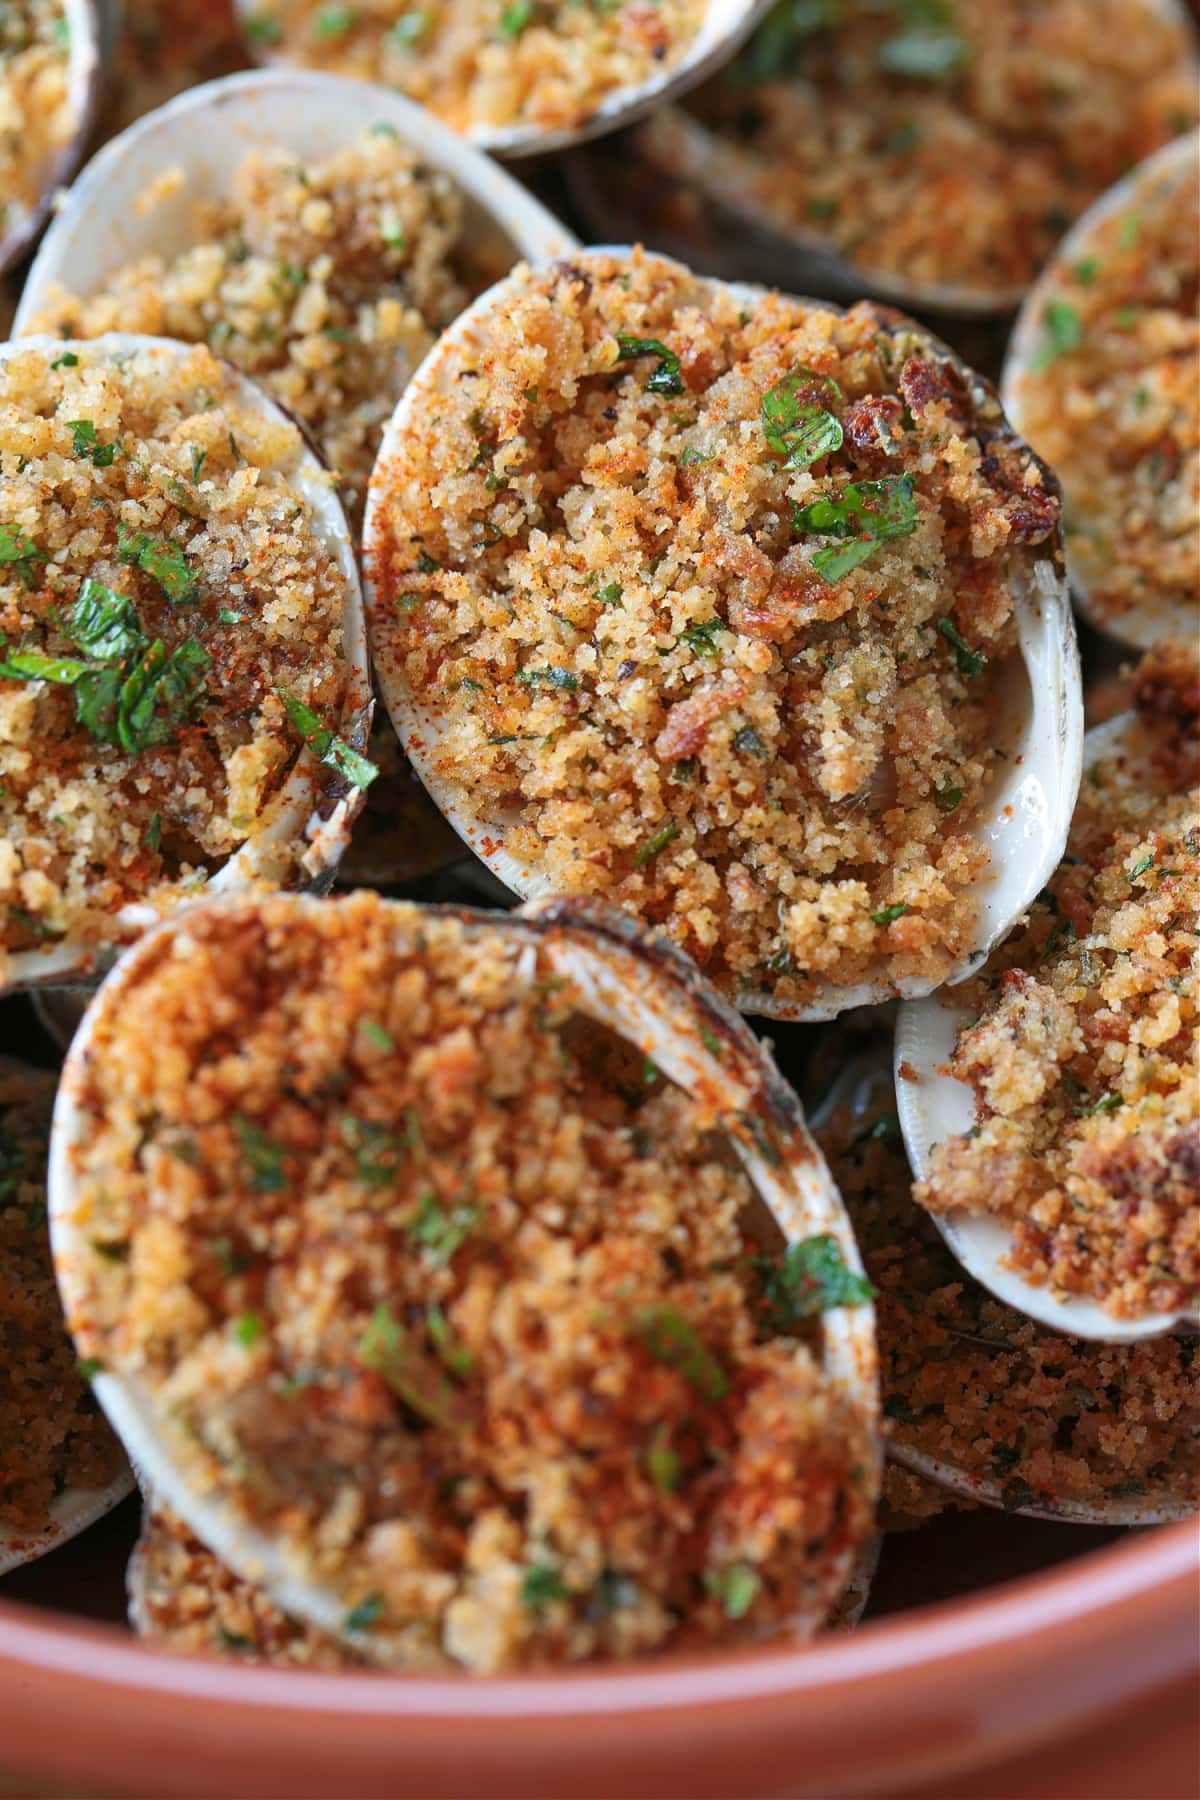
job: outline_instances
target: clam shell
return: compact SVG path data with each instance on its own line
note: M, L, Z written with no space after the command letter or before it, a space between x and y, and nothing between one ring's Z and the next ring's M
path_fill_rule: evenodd
M616 170L600 155L584 154L570 161L572 189L580 209L596 231L632 234L729 279L761 279L793 291L824 295L847 304L866 294L922 317L1000 322L1020 305L1026 287L1011 285L987 291L951 283L915 283L901 275L859 267L819 234L781 220L754 196L755 159L710 130L682 107L663 107L634 134ZM1190 16L1182 0L1143 0L1150 10L1190 28ZM677 227L663 226L663 194L674 186ZM642 168L631 181L630 162Z
M1099 229L1110 217L1138 204L1138 196L1157 183L1178 181L1196 170L1200 141L1194 132L1170 142L1102 196L1074 225L1026 298L1015 324L1000 379L1003 402L1017 429L1022 430L1025 397L1038 380L1037 357L1043 341L1042 321L1047 303L1055 297L1066 270L1088 257ZM1099 631L1125 645L1143 650L1173 637L1196 639L1198 624L1196 606L1172 606L1165 596L1146 595L1137 605L1118 613L1107 613L1093 606L1078 558L1072 555L1070 535L1066 538L1066 566L1073 598L1082 617Z
M581 1012L625 1036L683 1089L716 1099L722 1123L764 1207L763 1227L794 1243L818 1232L832 1234L849 1269L862 1273L857 1246L829 1171L807 1131L797 1099L744 1022L709 988L687 957L613 908L544 899L509 915L454 908L428 909L460 918L472 934L494 934L543 957L547 965L573 984ZM381 1653L369 1634L346 1632L344 1602L300 1575L281 1542L247 1525L219 1492L198 1492L185 1482L173 1457L172 1422L157 1407L154 1394L134 1372L109 1370L95 1376L94 1391L148 1484L227 1566L266 1589L281 1609L349 1642L368 1657ZM89 1243L76 1215L74 1153L91 1129L78 1097L97 1022L122 1004L123 992L156 957L164 934L187 928L183 920L166 922L141 940L110 973L83 1021L64 1066L50 1142L49 1215L55 1265L70 1328L87 1330ZM866 1303L821 1314L824 1369L860 1416L876 1449L866 1486L877 1480L879 1419L873 1307ZM832 1610L854 1564L855 1548L825 1551L814 1567L810 1604L791 1626L813 1632ZM321 901L295 896L296 921Z
M925 1177L934 1145L949 1135L967 1133L975 1121L975 1106L970 1088L942 1069L951 1056L959 1032L971 1019L975 1011L945 992L905 1004L899 1011L895 1041L897 1107L904 1139L915 1177ZM1095 1301L1077 1294L1060 1300L1049 1286L1035 1284L1003 1263L1012 1237L1007 1222L987 1214L931 1216L964 1269L998 1298L1042 1324L1081 1339L1113 1343L1129 1343L1161 1335L1179 1326L1200 1329L1200 1312L1153 1313L1131 1318L1114 1318ZM1124 714L1088 732L1083 748L1086 768L1114 752L1136 715Z
M655 74L640 83L611 91L581 125L548 130L534 124L474 125L464 135L469 144L496 157L515 159L559 150L615 130L642 117L669 99L695 87L730 58L766 13L773 0L709 0L701 27L685 56L672 68ZM251 55L268 64L287 60L252 38L247 38ZM243 25L259 10L256 0L235 0L235 8Z
M270 879L282 848L295 840L307 842L302 865L314 884L327 884L348 839L350 825L365 798L327 770L304 747L286 783L272 801L255 833L207 881L207 894L232 892L254 880ZM351 672L351 686L341 724L342 734L358 748L364 747L373 709L357 560L341 504L312 451L302 442L300 460L290 479L309 506L315 531L337 563L345 587L344 648ZM88 976L113 953L79 945L49 945L11 954L7 989L25 988L45 983L64 985ZM81 363L111 360L135 350L150 353L169 364L185 358L191 348L175 341L115 333L85 342L33 337L0 345L0 365L32 349L74 352ZM243 404L274 423L290 423L284 414L253 382L229 367L229 381ZM151 901L126 903L116 917L122 933L131 937L158 921L159 913Z
M493 240L511 257L541 258L567 253L576 241L524 188L421 109L385 88L297 69L248 70L191 89L137 121L97 153L80 176L50 228L29 273L12 332L19 337L52 301L55 285L83 296L96 292L124 265L148 253L175 256L196 242L194 211L197 201L227 194L237 168L249 153L281 145L301 158L319 158L351 143L372 123L385 124L429 167L451 177L465 197L473 242ZM138 204L155 179L176 165L185 171L186 181L147 211Z
M1081 770L1082 706L1078 653L1066 586L1050 553L1028 562L1027 573L1015 595L1018 647L1025 669L1006 668L1009 721L1002 737L1009 754L976 819L975 830L986 842L992 861L978 892L979 920L974 948L953 964L945 979L951 985L966 978L1037 894L1061 858L1077 794ZM448 366L458 346L484 336L490 316L530 278L522 269L496 283L464 311L428 354L402 396L385 432L370 486L364 526L365 587L378 689L411 763L439 807L474 852L510 890L527 899L549 892L548 879L536 865L514 855L505 845L506 816L469 813L457 788L437 771L435 755L443 717L434 703L413 696L385 650L389 607L372 574L374 550L382 537L386 487L380 475L404 438L412 408L423 395L443 390L452 378ZM760 992L739 993L738 1004L744 1011L785 1019L826 1020L852 1008L929 992L933 983L916 979L896 984L882 972L875 978L847 988L828 984L815 1000L803 1006ZM752 303L763 289L711 280ZM603 246L574 257L576 264L591 254L630 255L627 246ZM939 353L954 355L934 339ZM664 270L679 267L663 257Z
M0 275L4 274L26 253L47 220L57 191L69 182L83 159L98 114L104 75L115 41L96 0L62 0L69 37L67 84L67 104L73 117L70 138L49 161L43 172L38 199L0 239Z
M886 1455L896 1463L966 1501L1025 1516L1078 1524L1117 1527L1141 1527L1189 1518L1194 1510L1186 1501L1148 1497L1103 1497L1090 1502L1068 1497L1012 1505L1005 1497L1000 1483L971 1475L957 1465L929 1454L893 1436L886 1443ZM890 1102L896 1098L890 1057L886 1045L882 1044L845 1065L810 1118L813 1129L821 1130L841 1107L847 1107L853 1116L862 1117L872 1112L883 1095Z

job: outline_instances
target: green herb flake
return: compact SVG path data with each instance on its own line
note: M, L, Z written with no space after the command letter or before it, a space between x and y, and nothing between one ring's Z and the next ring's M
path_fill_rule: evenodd
M1042 372L1061 356L1077 350L1083 342L1083 325L1081 316L1076 308L1063 301L1048 301L1041 315L1043 341L1033 360L1034 370Z
M957 667L961 674L969 678L977 677L983 673L988 661L987 656L981 651L974 650L966 643L951 619L943 617L936 621L935 630L954 649Z
M117 444L103 444L97 441L95 424L90 420L81 419L64 422L73 435L72 454L78 459L90 461L95 467L103 468L112 466L118 448Z
M719 1058L723 1055L723 1046L720 1040L707 1027L702 1025L699 1031L700 1038L705 1048L713 1055Z
M538 1608L568 1597L567 1592L555 1570L546 1565L534 1564L524 1570L520 1591L521 1603L530 1608Z
M4 522L0 527L0 565L8 565L12 567L22 587L28 590L35 584L34 564L47 562L47 555L33 541Z
M353 8L340 5L323 6L315 15L312 24L314 35L325 40L332 40L345 36L356 22L357 14Z
M190 456L191 478L193 484L198 484L203 466L208 454L207 450L193 445L190 449Z
M813 567L831 586L870 557L880 544L914 533L919 521L911 475L875 481L852 483L801 508L792 506L792 522L794 531L851 540L839 547L818 548L812 559Z
M763 758L767 757L769 752L753 727L747 726L736 731L732 741L734 750L740 754L748 754Z
M1088 286L1093 282L1102 265L1099 259L1093 257L1083 259L1073 266L1072 273L1075 280L1081 285Z
M911 912L911 907L906 903L896 903L872 913L871 917L874 924L881 927L886 927Z
M511 0L501 13L498 27L499 35L504 41L513 42L532 24L535 14L534 0Z
M284 1147L266 1135L258 1125L243 1116L235 1115L233 1122L240 1143L243 1161L250 1184L256 1192L265 1193L285 1191L289 1184L284 1164L285 1152Z
M428 1254L431 1261L439 1265L446 1265L469 1236L479 1218L479 1208L462 1200L445 1208L434 1192L427 1192L420 1200L415 1218L408 1228L408 1236Z
M614 581L599 589L598 598L604 606L620 606L623 598L623 588L621 584Z
M643 1309L633 1322L632 1330L655 1360L677 1371L707 1403L718 1403L731 1391L729 1378L719 1361L706 1347L693 1326L681 1312L671 1306L659 1305Z
M152 853L158 853L161 842L161 815L156 811L152 816L148 827L144 835L143 842Z
M678 466L683 467L701 466L716 460L717 451L705 452L694 446L688 446L680 455L678 459Z
M293 729L319 761L334 769L360 791L369 787L379 774L378 767L356 751L329 727L323 724L316 714L294 695L284 689L276 689Z
M933 798L936 806L939 811L945 814L953 813L964 800L964 793L962 789L956 786L946 786L935 790Z
M806 469L816 460L840 449L843 442L843 429L837 417L816 402L799 400L799 394L815 385L823 388L839 401L843 397L837 383L806 366L800 366L764 394L760 408L761 427L769 449L784 458L784 470L795 471Z
M735 1563L718 1570L706 1571L704 1579L706 1589L719 1603L726 1617L732 1620L741 1619L749 1611L760 1588L760 1576L748 1563Z
M469 1375L473 1365L472 1352L455 1335L439 1305L431 1304L426 1310L426 1326L439 1358L451 1374L462 1381Z
M105 1365L101 1358L92 1356L81 1359L76 1366L79 1377L84 1381L89 1383L94 1380L96 1376L104 1371Z
M268 13L252 14L245 22L243 28L247 37L251 43L261 46L270 46L279 43L282 37L282 26L279 19Z
M644 867L660 854L678 834L678 824L673 819L637 850L634 859L634 867Z
M568 671L557 667L550 667L542 669L521 670L514 676L518 684L530 687L550 688L570 692L577 691L580 685L579 678Z
M144 533L132 533L122 523L118 530L117 554L120 560L137 566L157 581L174 605L192 604L197 598L197 582L181 547L173 543L156 541Z
M74 352L66 351L50 363L51 370L56 370L63 367L77 367L79 363L79 358Z
M644 391L663 396L678 396L685 392L678 356L657 339L618 334L619 361L635 360L644 356L652 356L658 358L658 365L644 383Z
M235 1340L242 1348L251 1349L263 1339L265 1328L258 1314L252 1311L245 1311L232 1322L232 1329Z
M659 1427L645 1455L645 1468L654 1486L663 1492L675 1492L679 1489L682 1473L682 1464L680 1456L670 1445L665 1428Z
M717 617L704 621L690 624L679 633L680 641L687 644L695 655L705 657L716 656L717 650L714 641L717 634L725 628L723 621Z
M380 237L387 247L397 250L404 250L407 245L407 234L398 216L393 212L382 213L380 223Z
M787 1247L782 1259L760 1258L755 1261L763 1277L762 1302L767 1323L775 1332L789 1332L804 1320L838 1307L865 1304L875 1292L867 1278L847 1267L837 1240L830 1234L818 1234Z
M395 1048L395 1043L393 1037L383 1026L372 1020L362 1021L362 1033L372 1045L384 1052L392 1052Z
M360 1602L346 1613L344 1621L345 1629L351 1632L364 1632L371 1629L383 1619L385 1612L385 1604L382 1594L372 1594Z
M400 15L387 34L386 42L391 48L404 52L411 50L427 32L429 25L429 15L421 10ZM394 128L389 125L378 124L371 128L374 134L396 136Z
M356 1353L358 1364L379 1376L396 1396L427 1422L445 1428L452 1423L460 1397L438 1364L415 1349L405 1329L393 1317L386 1305L376 1307L368 1323Z
M1131 883L1138 880L1141 876L1148 872L1154 867L1155 861L1153 853L1142 856L1128 873L1126 879Z

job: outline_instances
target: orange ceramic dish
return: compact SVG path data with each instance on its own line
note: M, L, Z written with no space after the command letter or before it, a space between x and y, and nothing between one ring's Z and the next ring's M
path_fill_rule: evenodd
M552 1796L655 1795L657 1800L759 1795L919 1794L922 1800L993 1800L1034 1791L1045 1800L1125 1800L1134 1793L1184 1800L1194 1792L1197 1540L1191 1522L1082 1557L1059 1570L800 1649L769 1648L705 1660L664 1659L653 1667L490 1681L250 1669L152 1652L110 1630L0 1604L0 1726L8 1768L71 1786L72 1794L285 1796L432 1797L484 1793L497 1800Z

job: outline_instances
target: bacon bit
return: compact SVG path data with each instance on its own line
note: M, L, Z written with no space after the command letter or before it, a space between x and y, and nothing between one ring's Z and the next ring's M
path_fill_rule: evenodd
M745 684L735 683L721 688L713 688L694 694L672 706L667 713L666 722L654 742L655 755L662 762L676 762L694 756L703 745L709 729L716 719L736 705L746 696Z

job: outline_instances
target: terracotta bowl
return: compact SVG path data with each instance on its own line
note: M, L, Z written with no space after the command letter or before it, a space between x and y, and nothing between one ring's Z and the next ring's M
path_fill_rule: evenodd
M920 1795L922 1800L1036 1794L1041 1800L1192 1796L1195 1792L1197 1609L1195 1522L1140 1535L966 1599L925 1605L807 1649L769 1648L707 1661L667 1660L614 1670L488 1681L274 1671L155 1653L114 1629L23 1604L0 1603L0 1793L127 1796L427 1797L481 1795L497 1800L559 1796L715 1800L718 1796ZM888 1540L910 1588L926 1591L939 1563L920 1534ZM1078 1546L1077 1528L1055 1526L1059 1555Z

